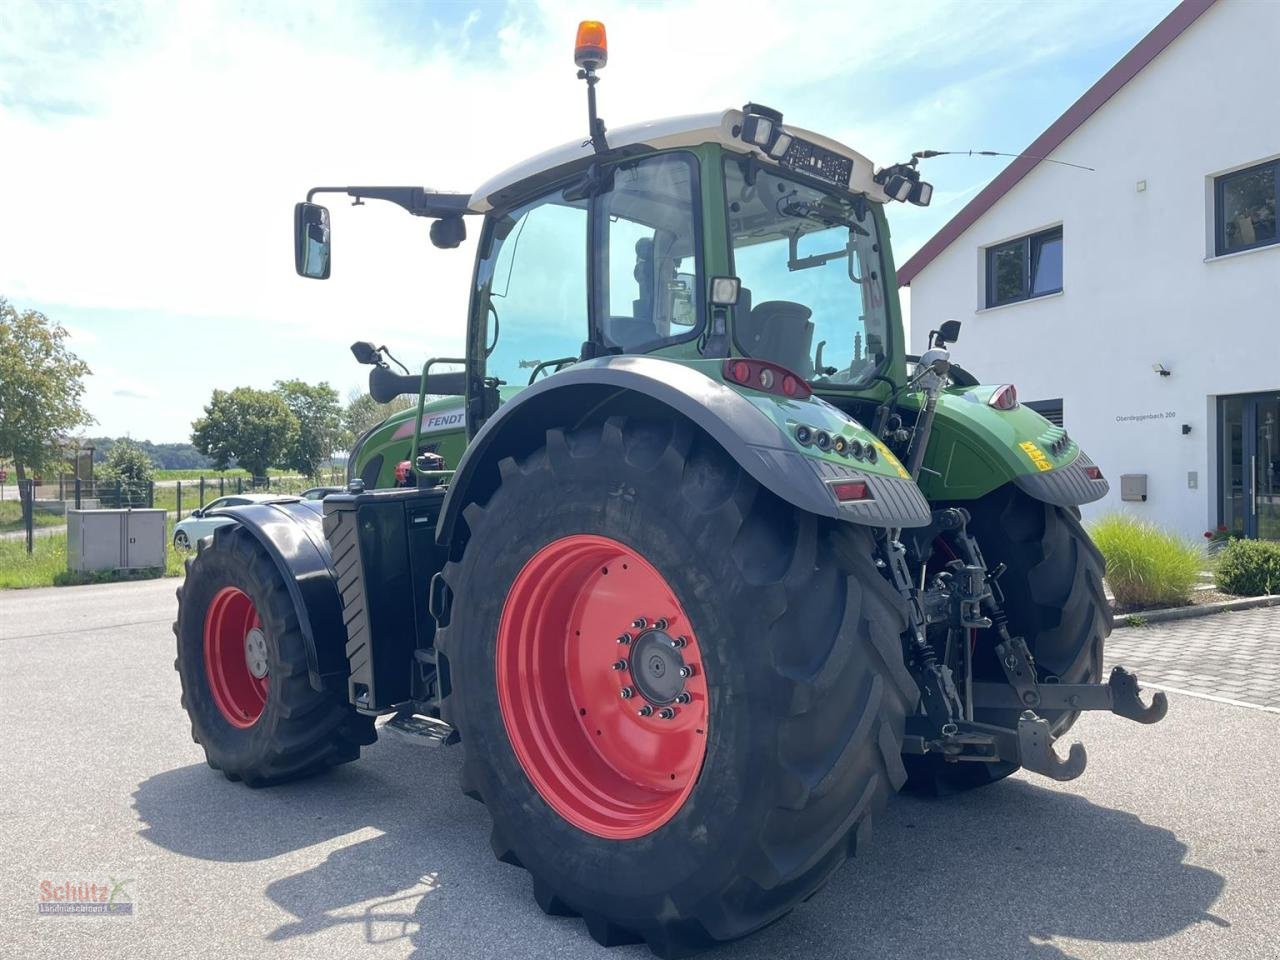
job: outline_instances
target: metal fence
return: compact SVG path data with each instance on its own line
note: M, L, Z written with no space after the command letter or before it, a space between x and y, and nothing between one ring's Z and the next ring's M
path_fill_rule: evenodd
M336 468L315 479L300 476L255 478L218 476L172 481L91 481L73 477L60 477L57 484L38 484L31 478L18 483L22 525L28 554L32 552L34 536L36 501L61 501L53 506L55 510L86 509L163 508L172 519L179 520L222 497L250 493L299 494L312 487L322 485L342 485L344 478Z

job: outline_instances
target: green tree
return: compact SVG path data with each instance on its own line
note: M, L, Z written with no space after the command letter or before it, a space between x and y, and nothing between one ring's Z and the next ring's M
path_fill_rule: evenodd
M122 438L113 444L97 474L99 484L119 489L121 501L132 506L142 506L147 500L147 488L153 477L154 464L141 445L129 438Z
M342 416L343 424L347 434L343 442L349 446L364 433L393 414L416 405L416 399L408 396L400 396L386 404L378 404L367 392L354 388L348 396L348 401Z
M0 458L12 459L18 481L26 480L27 472L53 468L62 461L62 444L77 427L95 422L81 404L84 388L83 378L91 373L89 367L65 346L67 331L37 310L20 311L7 300L0 296Z
M309 477L315 477L341 442L342 423L341 419L342 409L337 392L326 381L313 385L297 379L275 382L275 390L298 422L299 427L284 455L287 465Z
M298 420L278 393L239 386L231 391L214 390L211 400L204 408L204 416L193 422L192 442L201 453L211 458L217 470L226 470L233 460L256 477L265 476L269 467L283 462L285 453L290 447L299 428Z

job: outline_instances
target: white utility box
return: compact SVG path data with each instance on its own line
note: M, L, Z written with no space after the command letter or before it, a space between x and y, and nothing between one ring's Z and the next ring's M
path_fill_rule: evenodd
M140 569L164 566L167 543L165 510L159 509L71 510L67 510L67 554L69 570L79 572L115 569Z

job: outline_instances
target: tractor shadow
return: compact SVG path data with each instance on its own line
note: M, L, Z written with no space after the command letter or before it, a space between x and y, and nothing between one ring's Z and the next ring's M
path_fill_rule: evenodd
M757 935L708 955L748 960L796 956L819 958L1025 958L1057 960L1071 956L1047 941L1055 936L1116 943L1146 943L1202 922L1227 925L1208 912L1225 886L1220 874L1183 862L1188 849L1171 831L1074 795L1014 778L973 793L938 801L900 796L878 823L869 847L810 902ZM494 861L488 846L489 820L482 806L461 796L457 786L460 751L417 747L385 736L361 760L314 780L258 791L228 782L202 764L168 771L141 782L133 798L142 837L175 854L205 860L251 864L276 858L298 859L297 870L267 882L264 895L292 918L278 925L264 919L262 955L271 955L270 943L294 941L337 927L349 928L368 945L399 941L405 956L429 960L499 957L596 957L629 960L652 957L644 947L603 950L590 940L580 920L545 917L533 903L527 873Z

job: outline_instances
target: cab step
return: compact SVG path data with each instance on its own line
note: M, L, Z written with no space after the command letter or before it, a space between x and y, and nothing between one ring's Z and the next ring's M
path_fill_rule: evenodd
M408 740L417 744L427 746L444 746L456 744L460 741L460 735L453 725L443 720L418 714L397 714L382 727L391 730Z

